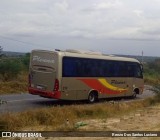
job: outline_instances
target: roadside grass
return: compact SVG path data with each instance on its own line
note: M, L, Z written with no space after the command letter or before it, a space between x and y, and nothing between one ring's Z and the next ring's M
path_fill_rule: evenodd
M7 81L3 82L5 81L0 81L0 88L1 86L0 91L1 96L3 94L18 93L27 92L27 83L28 85L27 81L28 77L28 72L21 72L16 79L9 81Z
M100 103L90 104L67 105L62 106L58 105L58 106L44 108L40 109L36 109L28 111L17 113L11 113L1 114L0 117L0 125L1 131L3 130L7 131L12 130L42 130L48 131L46 130L57 130L61 131L70 130L78 130L77 124L75 123L80 122L82 122L87 119L106 119L110 117L114 117L136 111L136 109L141 109L145 107L147 107L153 104L155 104L154 99L146 99L146 100L129 102L107 102L105 101Z
M158 102L160 102L160 84L157 84L150 89L150 90L154 92L156 94L154 100L151 101L155 103Z
M154 75L144 74L144 83L146 84L153 85L157 85L157 83L160 83L160 75Z

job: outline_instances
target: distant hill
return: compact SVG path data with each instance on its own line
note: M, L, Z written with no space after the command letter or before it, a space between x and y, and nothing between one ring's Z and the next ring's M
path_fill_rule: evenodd
M143 62L152 62L156 60L156 59L160 59L160 57L148 56L143 56ZM125 57L134 58L140 61L141 63L142 59L142 56L126 55L121 55L117 54L114 56L118 56Z
M8 57L20 57L25 55L27 53L21 52L17 52L7 51L3 51L3 54ZM147 56L143 56L143 61L146 62L152 62L156 60L156 59L160 59L160 57ZM125 57L134 58L140 61L141 63L142 59L142 56L127 55L113 54L115 56ZM110 55L108 54L103 54L106 55Z
M4 51L1 53L5 55L3 56L12 57L20 57L25 55L27 53L17 52L8 51Z

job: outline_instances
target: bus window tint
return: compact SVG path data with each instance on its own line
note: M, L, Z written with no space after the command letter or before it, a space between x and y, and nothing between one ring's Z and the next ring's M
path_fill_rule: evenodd
M133 77L142 78L142 72L139 64L134 62L130 62L114 61L108 60L92 59L84 58L68 57L64 57L63 60L63 74L62 72L63 77Z
M136 64L135 66L134 73L134 77L141 78L143 77L142 72L140 65Z
M128 77L134 77L134 65L131 63L127 63L127 64Z
M127 64L129 77L143 78L142 71L140 65L137 63L132 63L130 62Z
M76 76L76 72L74 59L68 58L66 58L64 62L63 60L63 76L70 77Z

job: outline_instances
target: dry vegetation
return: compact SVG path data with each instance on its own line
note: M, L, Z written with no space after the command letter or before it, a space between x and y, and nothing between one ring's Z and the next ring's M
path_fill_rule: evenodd
M80 124L76 124L76 122L80 122L89 119L106 119L110 117L113 117L128 113L137 109L143 108L148 106L154 103L153 101L155 100L152 99L148 99L143 101L125 102L107 102L92 104L85 104L62 106L51 107L40 109L36 109L19 113L9 113L1 115L0 118L1 130L77 130L79 127L79 125L86 125L82 123Z
M22 93L22 92L26 93L27 92L27 88L28 82L27 84L28 76L28 72L21 72L17 77L17 78L12 80L6 81L1 81L0 79L0 88L1 86L0 90L0 94L4 94L17 93Z
M146 84L155 85L160 84L160 73L159 75L160 69L160 59L157 59L153 62L152 62L144 64L144 81Z
M7 56L0 57L0 88L0 94L16 93L27 92L28 76L29 59L30 55L28 54L24 55L26 56L16 57L5 57Z

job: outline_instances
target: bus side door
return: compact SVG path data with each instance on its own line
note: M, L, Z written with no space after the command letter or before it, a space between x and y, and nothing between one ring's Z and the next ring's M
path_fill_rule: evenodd
M62 99L71 100L76 100L76 95L77 97L76 93L77 95L74 82L74 78L64 77L62 79L62 85L60 86L62 86L61 90L62 88L62 93L61 97Z

